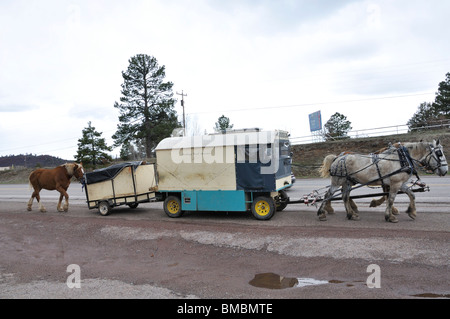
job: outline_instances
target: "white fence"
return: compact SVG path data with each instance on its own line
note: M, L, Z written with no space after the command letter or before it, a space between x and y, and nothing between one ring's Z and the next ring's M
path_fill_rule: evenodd
M397 125L393 126L390 126L375 128L351 131L348 134L346 138L363 138L381 136L387 135L406 134L410 131L407 125ZM291 143L293 145L314 143L321 142L325 141L322 131L318 131L311 135L300 137L290 137ZM450 129L450 120L444 120L438 122L435 124L412 129L414 131L421 130L444 129Z

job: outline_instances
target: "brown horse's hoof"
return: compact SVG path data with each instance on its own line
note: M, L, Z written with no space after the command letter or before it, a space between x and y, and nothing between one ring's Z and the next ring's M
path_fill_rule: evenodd
M318 214L319 221L327 221L327 218L325 214L324 213L319 215Z
M360 217L356 215L352 215L349 219L350 220L356 221L360 221Z
M27 211L32 211L32 208L31 207L27 207Z

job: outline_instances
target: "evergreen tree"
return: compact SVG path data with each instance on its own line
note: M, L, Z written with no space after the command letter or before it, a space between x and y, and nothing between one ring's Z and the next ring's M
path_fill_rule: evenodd
M325 140L333 140L337 138L341 139L344 138L348 138L347 133L352 129L351 122L347 120L347 117L337 112L331 116L329 120L325 123L324 128L324 132L323 132Z
M436 94L435 102L434 102L433 106L435 109L437 116L441 119L450 119L450 73L446 73L446 80L439 83L438 91Z
M116 133L112 136L115 141L115 146L124 145L128 148L132 140L136 144L143 143L145 146L146 157L150 157L153 148L164 138L170 136L173 129L180 126L174 106L176 101L173 97L172 86L173 88L173 82L164 82L165 74L165 66L159 66L157 60L153 57L143 54L139 54L130 58L128 69L122 75L124 81L122 85L120 103L115 102L114 107L120 110L119 122Z
M409 130L418 130L432 126L441 124L441 121L450 119L450 73L446 73L446 80L439 83L438 91L436 94L435 101L431 103L424 102L419 105L418 109L411 119L407 123Z
M230 124L230 120L229 118L222 115L222 116L218 118L218 120L215 124L214 131L217 132L217 133L226 131L228 129L232 129L234 125Z
M74 156L77 162L81 162L85 165L93 164L94 170L98 164L105 164L112 161L112 157L105 152L108 151L112 151L112 147L108 147L106 144L105 139L101 137L102 133L97 132L93 126L92 126L90 120L88 123L88 127L82 130L82 137L78 141L78 146L77 155Z
M436 112L434 108L432 103L424 102L419 105L418 109L411 119L407 122L407 124L409 128L409 130L416 129L414 130L419 130L426 127L430 124L430 121L434 120L436 117Z

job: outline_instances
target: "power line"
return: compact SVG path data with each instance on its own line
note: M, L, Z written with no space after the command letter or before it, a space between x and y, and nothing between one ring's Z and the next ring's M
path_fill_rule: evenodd
M436 92L429 92L427 93L409 94L403 95L391 96L372 98L358 99L335 101L323 102L309 103L289 105L272 106L264 107L250 107L220 111L221 112L238 112L242 111L263 110L285 108L301 107L310 106L317 106L330 104L349 103L369 101L390 99L410 97L416 96L420 96L433 94ZM189 114L207 114L219 112L219 111L200 111L202 112L193 112Z

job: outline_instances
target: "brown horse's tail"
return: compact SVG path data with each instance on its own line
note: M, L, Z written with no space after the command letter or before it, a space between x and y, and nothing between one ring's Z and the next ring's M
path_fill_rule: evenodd
M337 157L336 155L331 155L326 156L321 166L318 170L322 178L326 178L330 177L330 168L333 162Z

